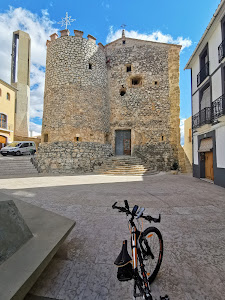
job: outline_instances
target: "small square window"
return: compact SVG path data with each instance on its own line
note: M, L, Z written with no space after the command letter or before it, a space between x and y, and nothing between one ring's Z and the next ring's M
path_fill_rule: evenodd
M92 65L93 64L89 63L89 69L92 69Z
M127 42L124 40L123 39L122 44L125 44Z
M11 94L7 93L7 100L10 100L10 95Z
M128 65L127 68L127 72L131 72L131 65Z

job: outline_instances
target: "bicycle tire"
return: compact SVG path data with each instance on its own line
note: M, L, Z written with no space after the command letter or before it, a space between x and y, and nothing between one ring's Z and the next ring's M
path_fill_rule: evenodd
M149 283L152 283L155 279L159 271L162 262L163 254L163 241L161 233L156 227L150 227L148 228L142 232L140 239L141 250L144 261L145 268L148 278ZM149 254L147 257L143 257L146 252L144 253L142 250L146 251L146 244L145 246L144 240L147 240L148 244L154 256L154 260ZM156 248L153 247L156 245Z

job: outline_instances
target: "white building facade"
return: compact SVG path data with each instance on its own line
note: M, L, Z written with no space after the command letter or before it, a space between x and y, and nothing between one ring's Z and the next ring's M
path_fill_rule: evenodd
M206 178L213 181L216 184L225 187L225 0L222 0L217 9L197 46L187 64L185 69L191 69L192 89L192 105L193 163L193 176L199 178Z

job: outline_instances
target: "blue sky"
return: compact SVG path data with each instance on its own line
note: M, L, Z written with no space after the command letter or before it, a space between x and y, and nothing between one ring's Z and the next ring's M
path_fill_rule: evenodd
M180 119L188 118L191 114L191 102L190 71L183 71L184 67L201 37L221 0L191 0L187 1L163 0L154 1L148 0L137 1L131 0L97 0L79 1L69 0L65 1L53 0L41 0L37 1L31 0L1 0L0 15L0 78L8 82L10 79L10 64L12 32L18 29L26 30L31 36L32 40L32 56L31 81L33 88L31 94L31 129L37 132L41 130L41 122L43 106L44 73L45 61L45 42L49 35L62 29L58 23L67 11L76 20L69 28L72 34L74 29L76 29L84 31L84 37L90 34L97 38L97 43L100 42L104 44L119 35L120 25L127 24L126 31L131 37L143 35L150 39L156 39L164 41L181 42L184 47L180 56L180 72L181 108Z

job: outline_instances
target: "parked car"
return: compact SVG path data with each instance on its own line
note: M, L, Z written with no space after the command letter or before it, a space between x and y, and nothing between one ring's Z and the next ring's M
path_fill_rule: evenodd
M17 155L30 154L28 153L33 154L36 152L36 147L34 142L32 141L15 141L5 147L3 147L0 151L3 156L12 155Z

